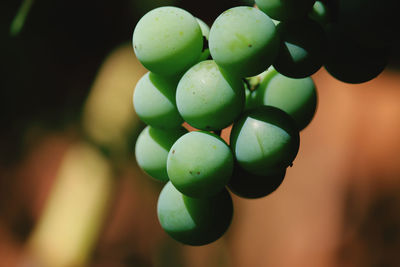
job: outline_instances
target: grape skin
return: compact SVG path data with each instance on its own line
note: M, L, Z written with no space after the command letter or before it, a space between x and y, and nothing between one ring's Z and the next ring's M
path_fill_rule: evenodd
M317 94L315 85L311 77L296 79L290 78L278 73L277 73L266 82L262 82L254 93L252 98L253 102L253 106L267 105L276 107L286 112L294 119L299 130L303 130L311 121L315 114L317 103Z
M291 78L304 78L313 74L321 68L325 60L325 54L327 42L325 33L321 25L310 19L305 18L301 20L282 22L277 25L277 31L281 39L280 47L278 55L273 64L274 68L280 73Z
M233 215L233 205L231 197L227 190L223 189L220 193L210 198L193 198L186 196L181 193L173 186L171 182L168 182L161 191L158 201L157 208L158 219L162 227L170 236L178 241L188 245L198 246L208 244L220 238L227 230L231 222Z
M182 9L174 7L161 7L152 10L143 16L137 24L134 30L132 41L135 53L140 62L150 71L161 75L170 76L177 75L184 72L191 66L196 63L200 56L203 45L203 39L200 27L195 18L188 12Z
M178 85L176 95L176 102L178 110L185 121L195 128L203 130L217 130L225 128L233 122L240 114L244 106L245 100L243 82L239 79L234 78L229 75L221 73L220 69L211 59L197 64L187 71L181 79Z
M253 100L252 91L248 88L246 84L244 84L245 88L245 107L244 111L246 111L252 108L253 106Z
M323 27L326 27L330 22L332 20L330 11L325 3L321 1L316 1L314 4L312 9L310 13L309 12L309 17L318 23Z
M227 71L241 78L257 75L269 67L273 62L278 52L279 43L279 39L275 29L275 25L269 17L257 9L250 7L234 7L222 13L215 21L211 27L209 41L210 52L212 57L219 66Z
M236 163L233 174L228 184L228 187L232 193L239 196L243 198L247 198L252 199L264 197L270 194L276 190L280 186L284 179L286 173L286 169L278 170L274 173L267 175L255 175L248 172L244 170Z
M167 170L170 180L179 191L188 196L193 197L208 197L216 194L222 190L228 182L232 174L233 166L233 156L229 147L219 136L207 132L195 131L186 134L179 138L170 149L167 161Z
M348 38L349 38L365 47L376 48L378 47L383 48L394 45L400 41L398 17L398 10L400 10L400 1L390 0L336 0L338 6L337 19L335 25L343 28L348 33Z
M196 18L197 21L201 29L201 30L203 37L203 42L207 42L206 46L205 48L203 43L203 50L198 61L199 62L206 60L210 57L210 52L208 47L208 43L209 37L210 27L203 21L198 18ZM205 37L205 41L204 39Z
M293 119L285 112L275 107L269 106L261 106L245 112L233 126L230 137L230 143L236 159L240 166L247 171L253 174L260 175L267 175L277 169L281 169L285 168L291 164L296 156L299 148L299 132Z
M202 34L208 41L210 30L210 28L205 22L198 18L196 18L197 21L201 29Z
M140 168L146 173L155 179L164 182L169 180L167 172L167 158L170 149L176 140L187 132L184 128L181 128L169 130L163 130L147 126L140 134L136 142L135 149L135 157Z
M133 103L135 111L141 120L154 127L166 129L177 128L184 122L178 111L176 105L175 97L178 81L175 79L163 77L150 72L148 72L139 80L135 88L133 96Z
M347 33L342 29L333 27L328 31L329 45L327 60L324 66L327 71L334 77L342 82L356 84L363 83L371 80L378 76L386 67L390 53L390 49L387 47L371 47L358 43L349 37Z

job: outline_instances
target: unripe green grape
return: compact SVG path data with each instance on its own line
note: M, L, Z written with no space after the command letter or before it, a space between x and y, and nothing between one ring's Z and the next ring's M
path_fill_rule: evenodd
M303 78L312 75L321 68L324 62L327 43L325 32L320 24L310 19L306 18L301 20L282 22L277 25L277 31L281 39L280 47L278 55L273 64L275 69L286 76L294 78Z
M210 30L210 28L205 22L198 18L196 18L197 21L201 29L202 34L208 41Z
M312 9L309 14L309 17L318 23L323 27L324 27L329 23L332 21L331 15L328 4L327 6L323 1L316 1L314 4Z
M365 47L375 48L378 47L384 48L396 44L400 39L398 17L398 12L400 9L400 1L392 0L336 0L338 7L339 5L336 25L343 28L348 34L348 38L349 38Z
M280 109L270 106L260 106L244 113L242 116L233 126L230 137L230 143L236 159L239 165L248 172L258 175L267 175L277 169L283 169L290 165L296 157L299 147L299 131L293 119L286 113Z
M223 74L213 60L209 60L198 63L186 72L179 82L176 94L176 102L178 110L185 121L195 128L205 130L217 130L222 129L230 125L240 114L244 106L245 98L243 84L241 80L227 74Z
M275 26L276 26L281 22L279 20L271 19Z
M369 47L356 42L350 38L346 32L342 32L342 30L337 28L332 28L328 35L329 37L329 49L325 66L326 70L335 78L343 82L355 84L366 82L375 78L383 71L387 64L390 53L390 49L387 47Z
M231 197L225 188L215 196L208 198L193 198L186 196L178 191L170 181L164 187L161 192L158 200L157 209L158 218L162 228L174 239L184 244L196 246L208 244L220 238L227 230L231 222L233 215L233 205Z
M187 132L183 127L169 130L165 130L154 128L148 125L140 134L136 142L135 149L135 155L138 165L145 173L158 180L165 182L169 180L167 172L167 159L169 151L172 146L177 139Z
M288 113L294 120L299 130L304 129L311 121L315 113L317 102L317 94L315 85L311 77L298 79L290 78L278 73L272 77L266 81L268 82L262 82L258 88L254 93L253 98L253 106L267 105L276 107Z
M251 7L234 7L222 13L215 21L211 27L209 41L210 52L212 57L218 65L227 71L241 78L257 75L269 67L274 60L278 52L279 43L279 39L276 33L275 26L271 19L265 14L259 10Z
M281 21L294 20L304 17L309 13L313 6L315 0L255 0L257 7L264 12L273 19Z
M244 111L248 110L252 108L253 108L253 92L249 89L247 85L245 83L245 106Z
M286 171L286 169L278 170L271 174L262 176L249 173L236 164L234 170L232 177L228 183L228 187L234 194L244 198L249 198L251 199L264 197L270 194L276 190L280 186L284 179Z
M195 18L191 14L184 10L176 7L161 7L153 10L144 15L139 21L135 27L132 40L135 53L140 62L148 69L152 72L165 76L176 75L185 71L191 66L196 63L200 56L203 45L202 33L199 25Z
M201 29L201 30L203 37L203 49L201 53L200 57L198 61L199 62L206 60L210 57L210 53L208 45L209 36L210 28L206 23L201 20L197 18L196 19L197 21Z
M167 170L170 180L177 189L184 194L191 197L208 197L216 194L222 190L228 182L231 176L233 168L233 156L227 144L217 135L206 132L194 131L186 134L179 138L170 149L167 161Z
M175 97L178 80L173 78L165 77L149 72L144 75L137 83L133 96L133 104L136 112L140 119L151 126L165 129L172 128L178 128L184 122L177 109Z

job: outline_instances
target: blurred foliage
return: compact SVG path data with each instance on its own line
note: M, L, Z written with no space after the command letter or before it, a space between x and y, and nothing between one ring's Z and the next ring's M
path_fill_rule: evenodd
M16 36L10 36L9 31L10 25L19 7L19 1L2 1L0 9L1 38L2 48L0 52L2 60L1 98L3 102L1 106L1 119L5 130L1 134L1 146L9 152L1 154L11 161L13 156L17 156L24 146L23 136L27 129L35 125L41 125L45 128L62 129L67 125L79 119L81 108L99 66L105 56L111 49L130 37L134 21L129 2L110 5L108 1L57 1L41 0L35 2L31 8L21 32Z

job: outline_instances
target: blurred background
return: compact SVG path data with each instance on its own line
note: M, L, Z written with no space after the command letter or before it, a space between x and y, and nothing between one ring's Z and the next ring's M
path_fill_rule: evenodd
M312 122L301 134L300 152L279 189L269 196L253 201L233 196L235 213L231 226L223 238L209 245L201 247L184 246L170 239L159 226L156 215L156 203L162 184L148 177L139 170L134 159L134 146L137 135L144 127L135 114L132 105L132 95L135 84L146 71L136 59L131 46L131 39L135 23L148 11L161 5L174 5L184 8L210 25L221 12L236 5L253 5L253 1L227 0L216 1L142 0L95 1L2 0L0 4L1 116L0 147L0 266L74 266L196 267L205 266L400 266L400 98L399 60L395 48L387 69L374 80L360 85L345 84L334 79L323 68L313 76L318 88L319 100L317 112Z

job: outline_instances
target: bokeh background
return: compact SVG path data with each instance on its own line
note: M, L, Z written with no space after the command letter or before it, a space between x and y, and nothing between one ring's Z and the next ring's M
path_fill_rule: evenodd
M374 80L360 85L351 85L336 81L323 68L313 76L318 88L319 102L314 120L301 134L300 152L280 188L268 197L255 200L246 200L234 196L234 218L228 232L220 240L203 247L184 246L170 239L159 226L156 215L156 203L162 184L148 177L139 170L134 159L134 146L137 135L144 127L135 114L132 105L132 94L136 82L146 71L136 59L130 44L134 26L141 16L156 6L171 5L183 7L209 24L223 11L237 5L252 5L253 1L227 0L216 1L142 0L93 1L63 0L2 0L0 4L0 57L1 65L0 88L1 95L0 168L0 266L60 266L64 267L97 266L174 267L231 266L235 267L256 266L322 266L400 266L400 83L398 43L385 71Z

